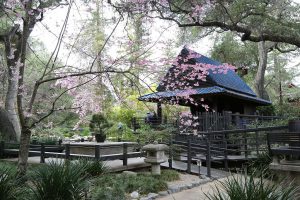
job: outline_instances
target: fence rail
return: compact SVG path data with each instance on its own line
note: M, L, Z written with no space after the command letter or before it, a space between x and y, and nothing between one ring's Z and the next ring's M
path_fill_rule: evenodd
M95 151L94 155L74 154L70 154L70 147L78 147L78 145L67 144L61 145L47 145L43 144L37 145L30 145L29 156L40 156L40 163L45 163L45 158L59 158L67 160L77 159L84 158L104 161L115 160L123 160L123 164L125 167L128 163L128 158L133 158L145 156L143 152L128 152L128 144L124 143L118 146L123 147L123 152L119 154L101 155L100 154L102 147L99 145L94 145ZM15 143L6 143L3 141L1 141L0 148L0 157L10 156L14 156L19 154L19 149L15 148L5 148L8 146L13 145L15 146L19 144ZM79 145L85 147L90 147L92 146ZM115 147L119 145L111 145L111 147ZM108 145L103 148L109 148L110 146ZM62 152L55 152L55 150L60 151Z
M254 159L262 152L268 151L268 134L272 134L272 132L287 132L288 128L287 126L279 126L277 127L270 127L246 129L206 132L202 132L197 135L176 134L171 143L176 146L170 154L171 156L175 156L175 149L180 149L180 156L186 159L187 165L187 172L190 173L192 162L205 162L207 169L207 175L211 176L211 162L222 164L224 169L228 171L230 161L240 161L242 162Z

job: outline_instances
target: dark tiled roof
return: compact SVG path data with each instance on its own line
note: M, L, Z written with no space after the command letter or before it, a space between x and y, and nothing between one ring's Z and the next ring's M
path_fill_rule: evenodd
M241 92L249 95L256 96L256 95L248 85L232 70L228 70L226 74L224 73L213 73L210 69L210 74L206 77L207 81L212 83L212 84L220 86L229 89L239 92ZM197 63L202 63L214 65L218 66L222 65L222 64L205 56L201 55L201 57L196 59Z
M169 91L157 92L145 95L138 98L141 101L157 102L162 100L166 100L171 98L174 97L178 97L187 95L187 94L191 96L193 95L197 95L202 96L200 95L219 94L223 94L236 97L237 98L245 99L252 102L257 103L264 105L268 105L272 103L271 102L257 97L239 93L239 92L232 91L218 86L212 86L214 87L199 88L195 88L188 90L177 90Z
M213 66L214 70L216 71L224 69L224 66L220 63L207 57L185 48L181 52L178 58L180 64L172 66L167 73L157 88L157 92L149 94L139 97L139 100L144 101L148 101L157 102L163 100L170 100L172 97L189 96L197 95L201 97L206 95L221 94L249 101L256 103L260 105L267 105L271 104L271 102L257 97L256 95L248 85L232 70L227 70L227 73L216 73L211 69L208 71L209 73L206 77L206 81L199 79L193 79L191 80L187 78L187 72L182 71L181 64L192 63L197 63L209 65ZM183 58L190 54L196 55L192 59L188 60L182 59ZM191 89L183 89L185 88L193 88Z
M254 96L256 96L256 95L248 85L232 70L228 70L227 73L215 73L214 74L212 70L208 70L209 73L206 78L206 83L200 80L191 81L186 79L186 83L187 82L192 82L187 84L192 87L195 85L201 85L206 84L218 86L235 91L243 93ZM189 53L187 52L194 52L197 58L195 59L196 63L200 63L207 64L215 66L218 68L218 66L222 67L222 64L205 56L199 54L191 50L184 48L181 52L179 56L179 57L183 57ZM157 88L157 91L163 91L167 90L168 87L166 85L167 81L166 80L172 79L174 75L173 75L175 70L179 70L180 72L180 66L177 66L173 65L169 70L168 72ZM181 76L186 76L185 72L182 72ZM176 82L175 77L173 82ZM183 89L179 87L178 87L177 89ZM198 84L194 83L198 82Z

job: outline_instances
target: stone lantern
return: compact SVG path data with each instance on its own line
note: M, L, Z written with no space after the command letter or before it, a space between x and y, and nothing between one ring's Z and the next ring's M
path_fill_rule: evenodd
M146 157L144 161L151 164L152 174L156 174L159 175L161 174L160 169L160 164L167 161L167 159L165 155L165 150L169 149L168 148L168 146L164 144L159 144L156 142L152 143L154 144L149 144L143 147L142 149L147 153Z

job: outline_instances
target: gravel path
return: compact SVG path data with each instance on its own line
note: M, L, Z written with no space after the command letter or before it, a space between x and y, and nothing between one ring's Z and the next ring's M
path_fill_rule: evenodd
M206 195L204 195L210 193L214 190L211 189L213 188L221 182L226 180L226 178L222 178L222 179L211 181L201 184L198 186L191 188L193 189L188 189L180 191L181 192L172 193L164 197L160 197L156 199L163 200L203 200L207 199ZM182 184L183 182L187 183L190 182L194 182L197 178L198 180L200 179L196 176L188 175L182 175L183 180L177 182L177 184ZM173 182L169 184L172 185L176 185L176 182Z

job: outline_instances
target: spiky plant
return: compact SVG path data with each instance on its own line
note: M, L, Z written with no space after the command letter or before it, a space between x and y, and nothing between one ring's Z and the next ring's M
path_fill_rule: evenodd
M18 200L27 199L28 195L27 191L23 184L23 183L18 177L17 171L15 166L6 164L1 162L0 167L0 199L3 200Z
M85 173L86 173L91 176L98 176L103 174L107 172L108 170L108 168L103 161L91 159L81 159L75 164L80 165L81 165L86 168Z
M206 195L209 200L292 200L297 199L298 188L294 186L290 183L283 186L283 183L273 183L269 181L265 181L264 179L257 179L252 176L240 175L236 175L238 176L233 176L227 179L227 180L216 185L215 186L212 193Z
M37 200L79 200L83 198L89 183L89 177L85 172L87 165L78 165L71 163L66 164L61 162L52 162L48 165L44 165L36 168L29 174L30 187L32 191L32 199Z

